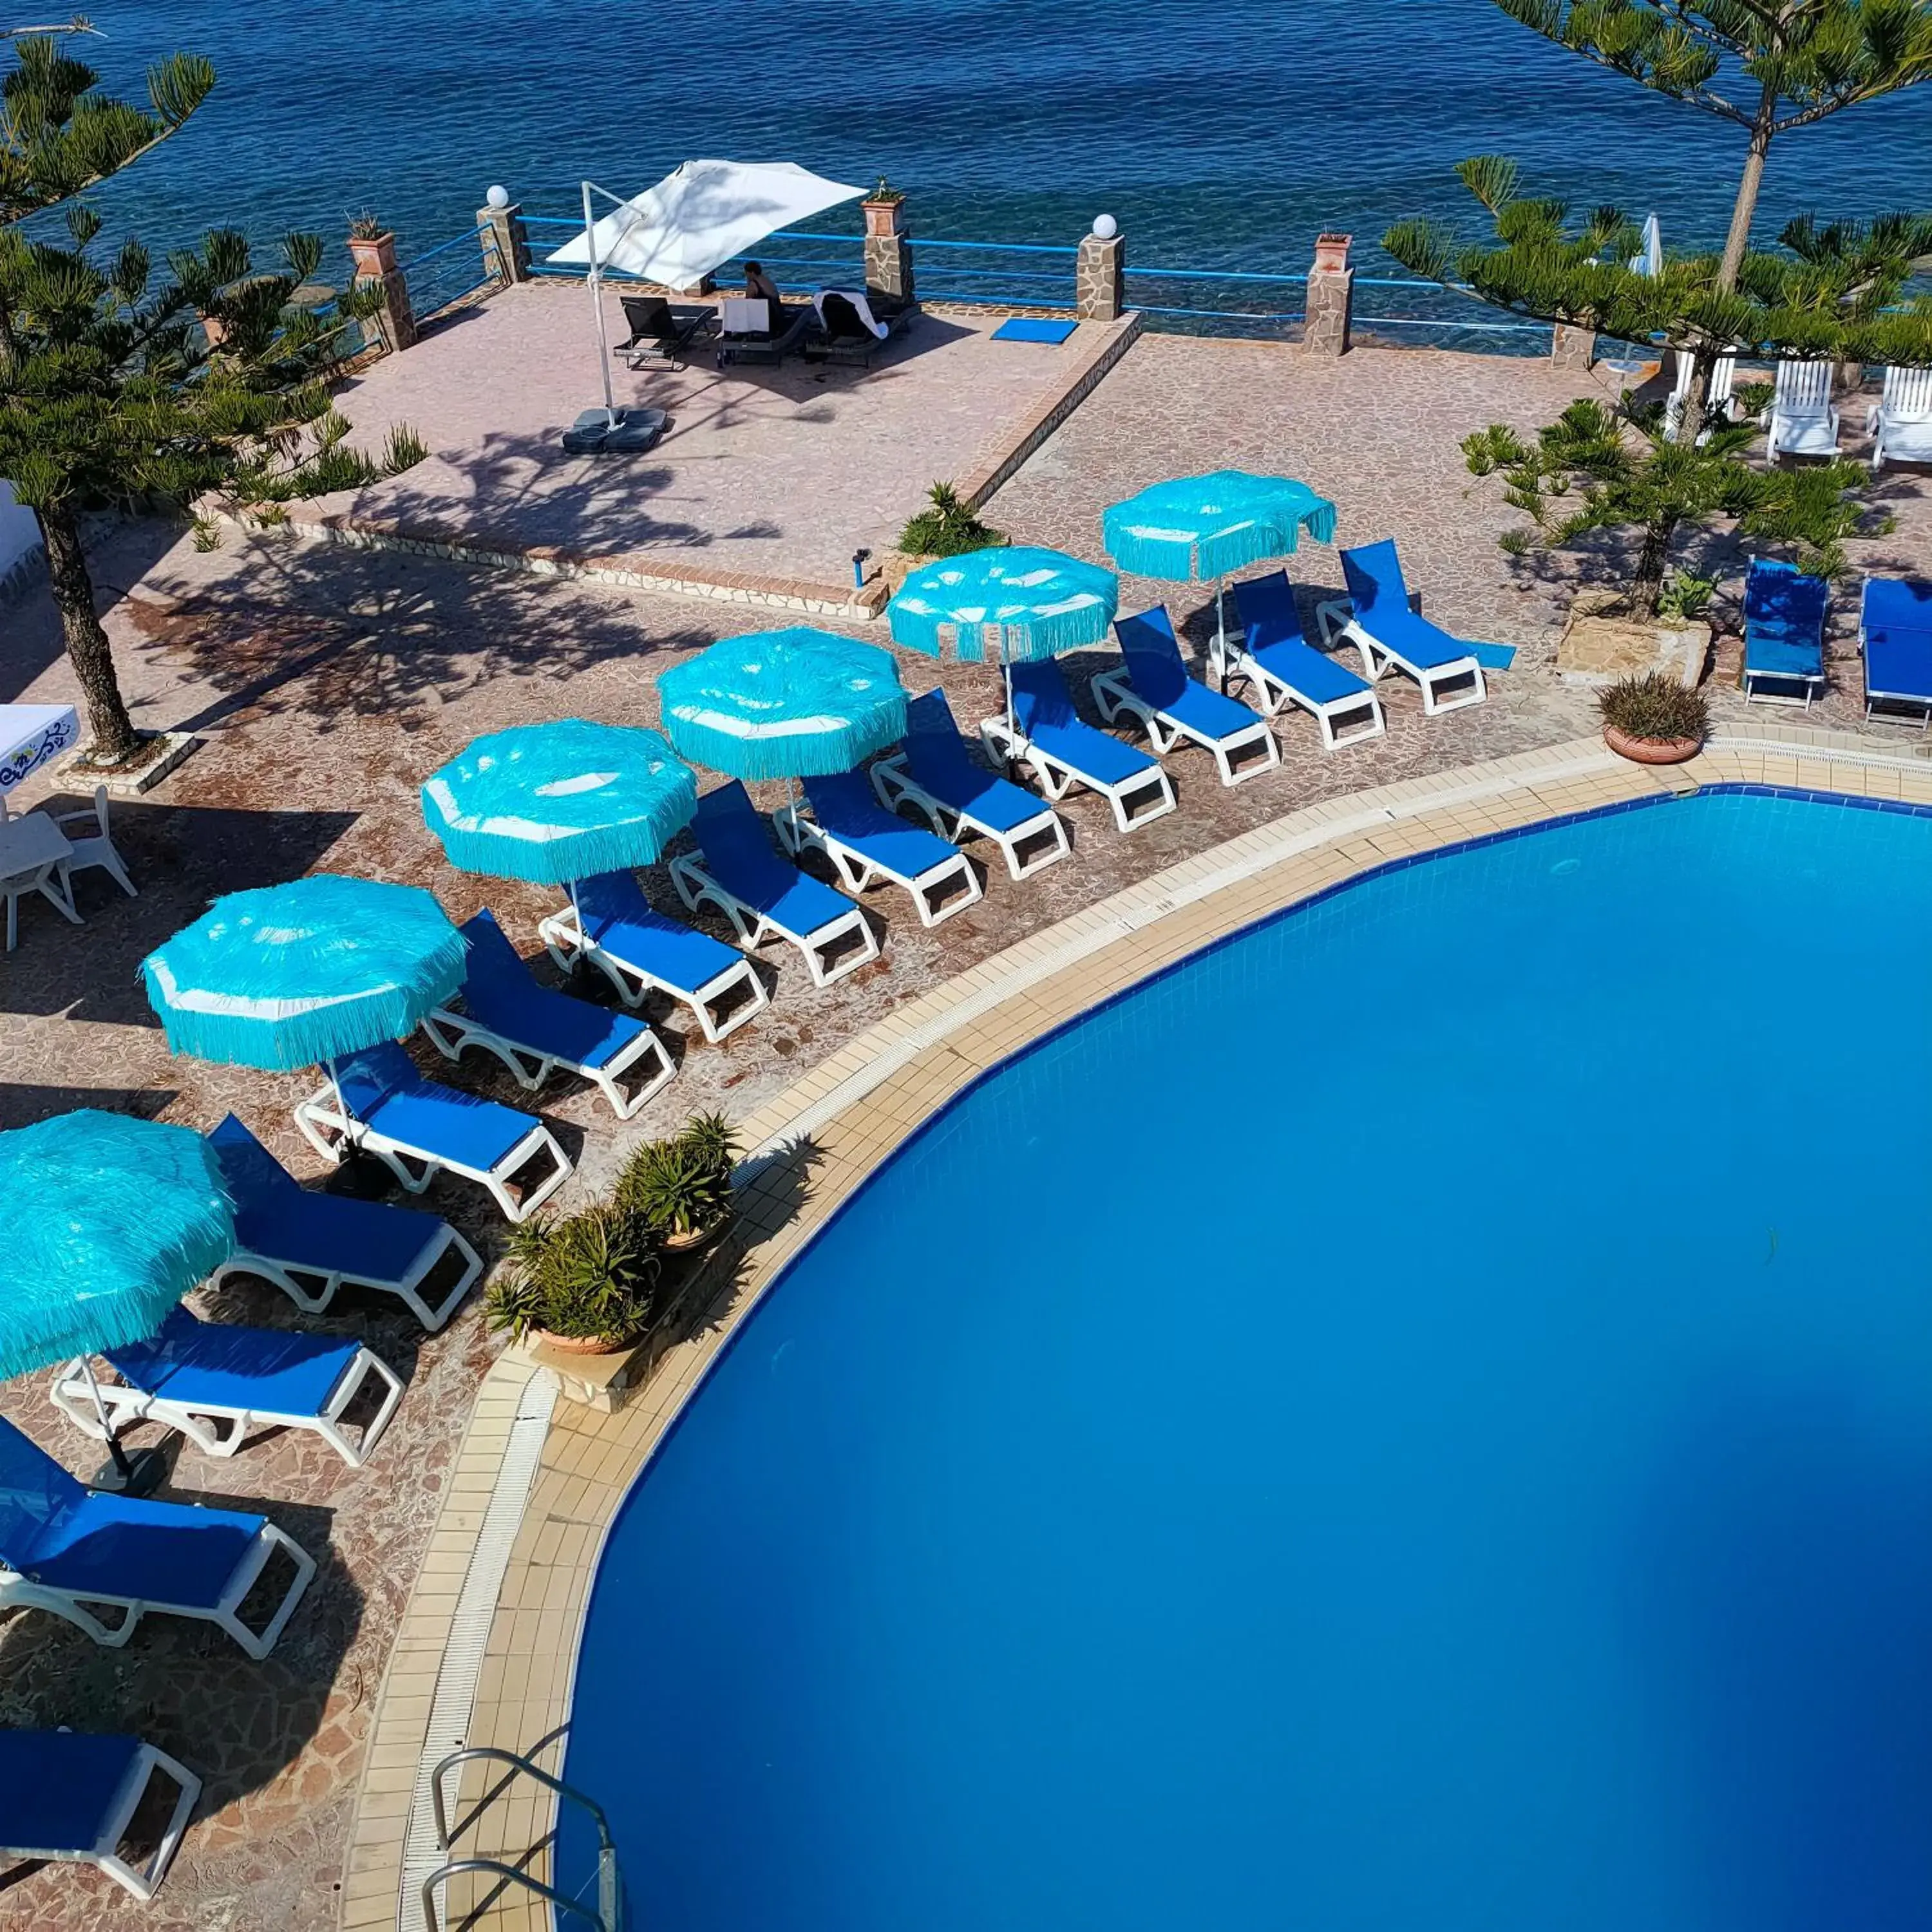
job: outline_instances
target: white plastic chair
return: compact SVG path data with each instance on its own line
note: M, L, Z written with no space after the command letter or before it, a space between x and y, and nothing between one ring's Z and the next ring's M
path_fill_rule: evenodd
M1888 367L1880 402L1869 410L1866 427L1876 440L1871 460L1875 475L1886 461L1932 462L1932 368Z
M0 820L0 898L5 901L7 952L13 952L16 944L18 901L34 892L47 899L72 924L82 923L64 873L73 847L50 816L38 812Z
M71 874L75 872L97 868L105 870L129 897L139 896L110 835L109 798L105 787L97 787L92 808L57 815L54 821L70 841L73 855L62 866L62 877L71 892ZM92 826L91 833L78 829Z
M1832 458L1838 454L1840 423L1840 411L1831 402L1834 366L1829 361L1784 361L1778 364L1774 398L1760 419L1768 428L1767 455L1772 461L1782 454Z
M1712 422L1730 417L1736 381L1736 356L1726 356L1719 358L1714 368L1708 400L1708 420ZM1694 357L1688 351L1677 350L1674 388L1666 404L1664 421L1666 434L1674 440L1690 386L1694 369Z

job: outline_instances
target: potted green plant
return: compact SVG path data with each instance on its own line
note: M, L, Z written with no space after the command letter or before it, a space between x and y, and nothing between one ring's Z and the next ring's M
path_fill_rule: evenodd
M1654 671L1620 680L1601 692L1599 700L1606 742L1612 751L1636 762L1655 765L1680 763L1696 754L1708 730L1709 711L1706 696L1667 673Z
M865 197L861 204L868 237L890 238L903 232L904 193L893 186L883 174L873 189Z
M695 1116L675 1137L647 1144L630 1156L618 1180L615 1202L622 1212L635 1218L651 1238L671 1251L694 1246L714 1234L729 1217L731 1208L731 1176L740 1148L733 1130L722 1115L714 1113Z
M394 236L374 215L366 212L350 218L347 239L356 280L381 279L395 272Z
M595 1207L562 1218L538 1215L515 1227L510 1236L507 1264L486 1297L485 1312L490 1328L575 1354L608 1354L628 1346L648 1324L660 1264L648 1230L636 1217L613 1204Z

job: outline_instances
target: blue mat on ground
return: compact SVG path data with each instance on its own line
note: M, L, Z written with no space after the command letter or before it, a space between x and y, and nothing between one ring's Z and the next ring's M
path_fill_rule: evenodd
M1511 668L1516 647L1498 644L1483 642L1469 642L1466 647L1485 670L1507 670Z
M1078 326L1076 321L1033 318L1012 317L1007 320L994 332L992 340L1054 344L1064 344L1072 334Z

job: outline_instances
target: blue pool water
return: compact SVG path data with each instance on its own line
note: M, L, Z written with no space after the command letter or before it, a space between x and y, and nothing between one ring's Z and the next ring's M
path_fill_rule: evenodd
M1227 945L1088 1018L986 1081L890 1162L808 1250L748 1323L623 1510L592 1599L567 1774L612 1808L637 1924L657 1932L1139 1932L1309 1927L1324 1932L1924 1932L1932 1898L1932 1322L1924 1206L1932 1150L1932 820L1766 796L1712 796L1564 825L1384 875Z

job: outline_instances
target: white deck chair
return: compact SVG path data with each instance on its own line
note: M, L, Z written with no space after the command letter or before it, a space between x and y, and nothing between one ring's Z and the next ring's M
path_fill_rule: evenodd
M71 891L71 874L85 869L104 868L128 896L139 896L111 836L108 795L105 786L96 787L92 808L58 815L54 820L72 846L72 854L62 865L62 874Z
M1829 458L1838 454L1841 414L1831 400L1834 366L1828 361L1784 361L1778 364L1774 398L1760 419L1768 429L1767 455L1773 461L1780 455L1804 455Z
M1694 358L1689 351L1677 350L1676 373L1672 391L1665 405L1664 422L1666 434L1674 440L1689 392L1694 369ZM1708 415L1711 420L1722 416L1728 419L1732 413L1737 359L1734 355L1719 357L1714 368L1708 400Z
M82 923L63 872L71 846L48 814L34 812L0 820L0 898L4 900L6 920L6 951L13 952L16 944L18 901L25 896L38 892L72 924Z
M1886 368L1881 400L1868 411L1866 430L1876 439L1871 460L1874 475L1888 462L1932 463L1932 368L1897 367Z

